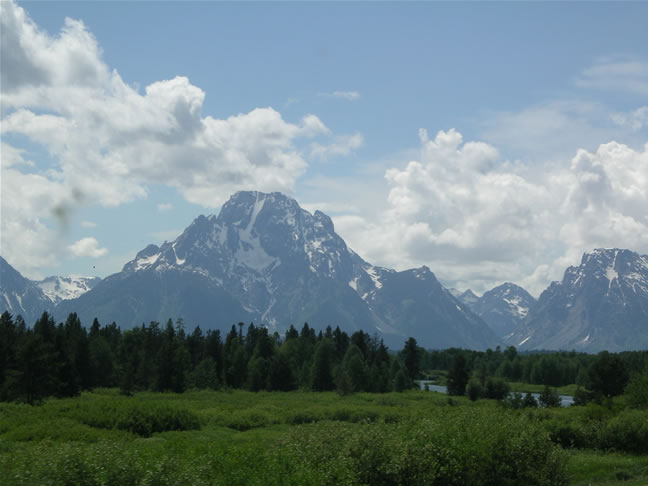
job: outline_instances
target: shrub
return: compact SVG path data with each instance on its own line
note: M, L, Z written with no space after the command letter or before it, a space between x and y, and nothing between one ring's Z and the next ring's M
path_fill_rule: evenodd
M71 410L70 414L82 423L95 428L124 430L147 438L154 433L169 431L200 429L200 422L196 414L186 409L172 407L168 405L119 403L91 404Z
M555 389L551 389L549 386L545 386L538 399L540 405L546 408L556 407L560 407L561 403L561 399Z
M648 408L648 369L641 374L634 377L627 386L625 391L628 405L634 408Z
M625 410L618 415L607 421L601 431L600 442L600 447L606 449L611 449L624 451L641 454L648 452L648 413L637 410Z
M482 395L486 398L501 400L507 396L509 392L509 387L507 382L500 378L488 377L485 384L485 388Z
M565 454L551 442L548 435L536 421L529 421L526 417L502 411L494 418L492 410L447 409L447 413L420 421L407 421L394 424L381 423L360 425L323 423L301 426L292 430L288 438L281 443L279 450L318 475L315 484L330 484L413 485L418 484L451 486L469 484L474 486L553 485L565 485Z
M471 380L466 387L466 391L468 396L471 401L476 401L482 396L483 392L483 388L478 380Z

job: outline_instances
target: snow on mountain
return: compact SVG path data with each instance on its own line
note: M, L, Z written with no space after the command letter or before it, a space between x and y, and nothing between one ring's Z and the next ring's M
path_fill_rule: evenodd
M21 315L27 324L30 325L41 315L43 311L49 311L52 307L52 303L45 295L42 290L29 280L25 278L4 259L0 256L0 313L6 311L10 312L14 317Z
M648 256L621 249L597 249L589 253L585 253L579 266L566 269L562 282L553 282L541 295L536 306L532 308L521 324L506 340L510 344L526 349L574 349L596 352L604 349L615 351L648 348Z
M484 293L482 296L471 302L466 302L469 307L484 320L498 336L503 337L509 335L527 315L530 308L535 305L536 300L523 288L511 283L505 283Z
M76 306L80 313L103 313L101 318L115 320L118 311L124 326L139 324L138 320L164 320L169 317L192 316L204 327L215 325L219 315L208 316L195 295L191 306L179 297L188 288L208 287L226 303L220 305L216 298L211 299L215 309L224 309L236 320L251 319L278 330L307 322L315 326L338 325L347 331L376 329L401 347L407 326L394 310L400 306L408 305L406 295L393 300L394 290L390 282L401 279L413 288L428 289L419 298L437 302L438 306L421 307L420 326L437 318L438 323L448 328L437 330L455 336L447 342L459 346L484 347L497 342L483 322L466 308L456 308L453 300L443 289L429 270L413 269L407 274L369 264L349 248L335 231L331 218L319 211L311 213L301 208L295 200L282 194L247 191L234 194L223 206L219 215L199 216L174 241L146 247L116 275L106 278L91 291L72 301L63 301L57 309L63 313ZM124 295L119 286L138 292L133 285L137 281L149 285L149 293L140 297L156 307L147 311L143 305L131 296ZM454 332L466 326L471 328L481 326L487 330L478 339L467 338L474 331ZM390 308L390 318L383 315L386 308ZM155 306L153 294L162 301ZM221 325L227 329L233 322L226 322Z
M55 304L62 300L73 299L92 289L101 279L97 277L70 276L70 277L51 276L39 281L32 281L36 286L40 288L48 299Z
M470 289L463 292L461 292L455 289L451 289L450 291L453 296L466 305L472 308L475 303L479 301L479 297Z

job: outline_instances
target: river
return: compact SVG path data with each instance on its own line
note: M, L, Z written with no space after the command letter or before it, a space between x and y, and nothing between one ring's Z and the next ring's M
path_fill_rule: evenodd
M424 380L418 380L420 388L424 390L425 388L425 384L428 383L428 387L430 391L434 391L442 393L447 393L447 388L446 386L430 384ZM561 406L566 407L570 406L574 403L573 396L565 395L559 395L561 400ZM540 395L541 394L536 393L532 393L532 395L537 401Z

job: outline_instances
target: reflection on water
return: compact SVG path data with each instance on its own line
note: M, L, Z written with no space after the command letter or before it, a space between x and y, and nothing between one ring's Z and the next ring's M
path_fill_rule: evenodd
M421 389L424 389L427 382L429 391L434 391L442 393L447 393L447 387L445 386L432 384L423 380L418 380ZM561 407L566 407L570 406L574 403L573 396L565 395L560 395L561 403ZM536 393L532 393L532 395L537 401L540 395L541 394Z

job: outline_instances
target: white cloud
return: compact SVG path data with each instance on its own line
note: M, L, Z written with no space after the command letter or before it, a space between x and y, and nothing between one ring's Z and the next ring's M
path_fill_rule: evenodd
M68 246L68 251L73 255L77 257L85 257L98 258L107 254L108 250L105 248L100 248L97 239L93 237L85 237Z
M317 116L310 113L297 122L287 122L279 112L268 106L222 119L202 115L205 92L182 76L151 83L142 92L126 83L117 72L105 64L99 44L82 22L68 19L58 36L52 36L37 26L20 6L10 0L0 4L2 96L2 136L24 136L29 142L42 145L51 160L47 171L30 167L20 148L2 143L2 253L25 269L56 261L56 255L64 253L66 245L49 241L62 239L47 226L55 209L64 227L73 206L80 203L116 206L147 196L151 184L162 184L176 188L188 201L212 208L220 206L231 193L245 189L293 192L296 180L305 172L312 137L334 136Z
M583 71L582 75L575 80L575 84L580 87L627 92L631 92L642 95L648 94L648 62L635 58L624 56L600 58L594 65L589 67Z
M86 220L84 220L80 222L80 226L83 228L90 229L98 227L96 226L98 225L94 222Z
M169 211L173 209L173 204L169 203L159 203L161 204L157 204L157 210L161 212Z
M388 198L390 208L371 221L358 215L341 215L335 218L336 228L358 252L372 262L403 268L427 264L450 285L463 288L470 284L478 292L505 280L517 281L537 294L553 279L560 279L566 265L577 263L582 252L598 247L626 247L648 254L648 144L641 152L615 142L600 145L596 151L579 150L575 156L562 164L526 165L503 160L494 146L480 142L465 142L456 130L441 131L431 140L422 129L420 159L388 170L385 175L390 187Z
M313 143L311 146L311 156L321 160L325 160L332 156L347 156L354 150L362 146L364 142L364 137L359 133L351 135L336 136L331 143L324 145L317 143Z
M318 93L318 96L331 97L343 99L351 101L359 100L360 96L359 92L355 91L341 91L337 91L329 92L322 92Z
M612 120L617 124L621 126L628 127L635 132L640 130L645 127L648 127L648 106L644 106L628 113L615 113L611 115Z

